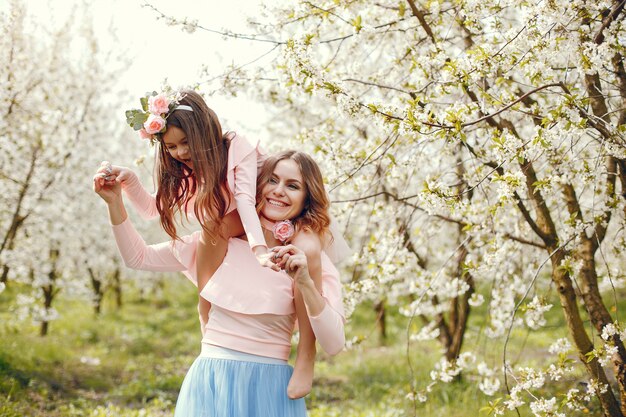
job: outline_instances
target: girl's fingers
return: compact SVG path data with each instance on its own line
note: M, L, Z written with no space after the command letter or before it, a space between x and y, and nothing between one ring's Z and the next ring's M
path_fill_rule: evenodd
M277 264L281 266L284 266L291 256L289 253L285 253L283 256L275 258L277 259Z

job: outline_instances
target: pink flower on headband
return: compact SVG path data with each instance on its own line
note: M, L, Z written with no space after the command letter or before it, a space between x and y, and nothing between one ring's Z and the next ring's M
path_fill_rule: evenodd
M159 95L149 97L148 102L148 111L153 114L160 115L168 112L169 110L170 101L168 99L164 94L157 94Z
M139 135L141 139L151 139L152 137L152 135L148 134L144 127L143 128L139 130Z
M152 135L158 133L165 127L166 123L165 119L160 116L151 113L146 121L143 125L145 130L147 134Z
M293 224L290 220L284 220L275 224L273 230L273 234L276 239L280 241L284 244L286 241L292 237L295 231Z
M155 91L146 93L146 95L140 98L141 109L131 109L125 111L126 123L139 133L140 138L149 140L151 145L157 144L159 139L154 135L166 133L167 117L177 108L188 111L193 112L192 107L185 105L179 105L179 101L185 96L179 92L169 92L158 93Z

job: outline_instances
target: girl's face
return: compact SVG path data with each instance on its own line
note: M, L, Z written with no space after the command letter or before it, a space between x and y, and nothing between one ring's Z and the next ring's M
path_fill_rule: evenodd
M273 171L267 183L263 186L262 193L264 204L261 210L261 214L266 218L273 221L279 221L296 218L301 214L304 208L306 196L306 192L305 187L300 169L297 163L291 159L285 159L278 162Z
M193 165L188 143L185 132L182 129L175 126L168 126L166 131L163 135L163 145L166 149L172 158L186 165L188 168L193 169Z

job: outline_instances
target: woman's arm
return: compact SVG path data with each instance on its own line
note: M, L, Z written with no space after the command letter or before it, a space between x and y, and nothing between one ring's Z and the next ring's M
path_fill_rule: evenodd
M322 271L321 252L321 244L319 240L305 235L301 231L291 245L275 248L277 257L281 260L280 265L284 265L285 269L293 278L302 296L308 313L311 326L320 345L328 354L334 355L342 351L345 344L344 319L328 302L322 295L323 281L327 279L339 278L328 274L328 271Z

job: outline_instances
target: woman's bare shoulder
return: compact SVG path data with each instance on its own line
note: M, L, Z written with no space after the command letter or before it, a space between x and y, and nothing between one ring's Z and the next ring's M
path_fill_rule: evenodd
M322 242L319 235L311 230L307 229L304 229L299 231L294 237L291 242L295 246L304 252L308 255L319 255L322 250Z

